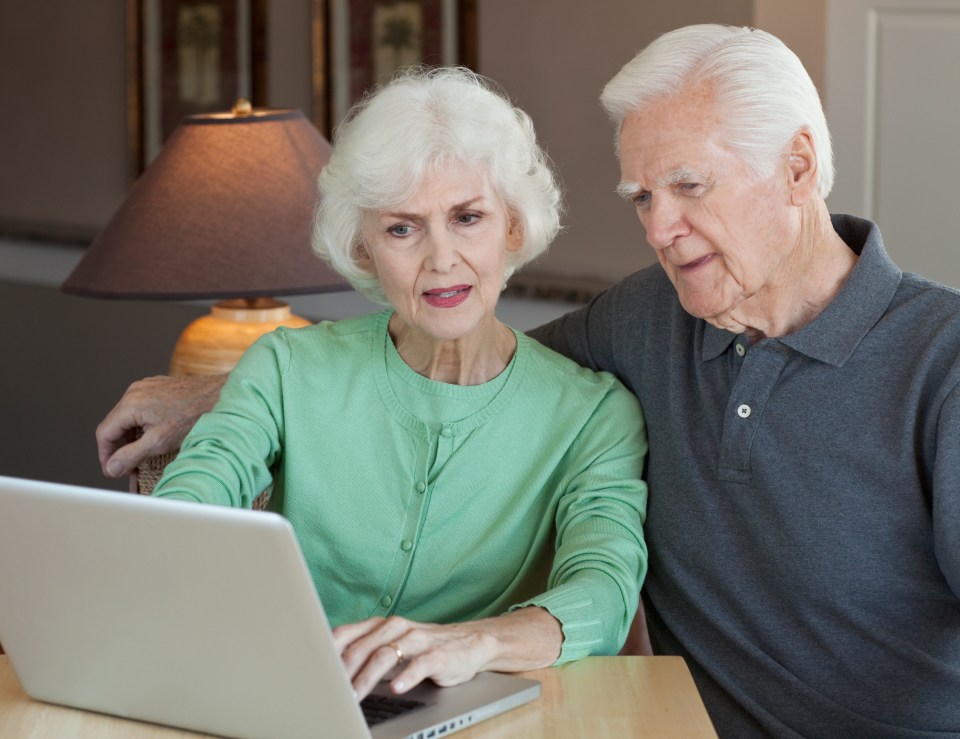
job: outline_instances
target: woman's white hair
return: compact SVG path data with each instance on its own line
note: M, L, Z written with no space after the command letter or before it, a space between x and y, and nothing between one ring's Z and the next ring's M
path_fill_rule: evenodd
M623 67L605 87L600 102L616 125L616 140L619 154L619 134L625 116L658 98L675 94L688 87L707 82L716 96L727 142L758 175L768 175L795 135L806 128L811 134L817 156L819 192L825 199L833 186L834 172L831 140L820 99L813 83L798 57L776 37L764 31L743 27L704 24L684 27L660 36Z
M546 156L537 143L532 122L527 114L515 107L484 78L464 68L413 68L407 69L358 103L334 133L332 155L319 176L320 200L316 211L312 248L359 291L378 303L387 304L378 279L357 262L364 219L366 213L395 208L415 194L427 174L437 167L450 164L482 168L495 192L503 199L511 217L519 218L523 241L521 250L507 254L507 276L546 250L560 229L561 193Z

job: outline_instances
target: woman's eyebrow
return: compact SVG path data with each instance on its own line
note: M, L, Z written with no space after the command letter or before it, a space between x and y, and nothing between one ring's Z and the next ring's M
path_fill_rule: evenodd
M398 218L414 220L423 217L418 213L395 210L385 210L377 213L377 217L382 218ZM470 197L463 201L452 205L446 209L450 211L468 208L474 205L479 201L485 200L483 194Z

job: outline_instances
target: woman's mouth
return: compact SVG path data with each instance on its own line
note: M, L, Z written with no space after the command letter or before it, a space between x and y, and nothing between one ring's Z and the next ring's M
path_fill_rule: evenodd
M468 285L455 285L457 286L446 287L425 291L423 294L424 299L430 306L441 308L450 308L455 307L463 303L469 296L472 291L472 287Z

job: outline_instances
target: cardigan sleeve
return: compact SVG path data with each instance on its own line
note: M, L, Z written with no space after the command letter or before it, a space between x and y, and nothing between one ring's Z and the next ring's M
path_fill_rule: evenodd
M283 426L281 380L291 357L282 329L261 338L246 352L230 375L214 408L200 418L186 438L176 459L168 465L154 492L156 496L229 506L250 508L256 497L272 483L271 469L280 454Z
M616 654L622 646L638 605L639 591L647 570L647 552L642 528L646 513L647 489L641 477L647 445L643 416L637 398L611 378L611 386L566 454L567 471L557 511L555 554L546 592L510 609L533 605L544 607L561 623L564 639L558 664L594 654Z

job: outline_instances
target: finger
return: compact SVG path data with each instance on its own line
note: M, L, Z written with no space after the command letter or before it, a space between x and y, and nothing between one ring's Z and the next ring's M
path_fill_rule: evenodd
M400 663L396 649L388 643L379 647L372 652L369 658L352 680L353 687L358 699L361 700L368 695L381 680Z
M348 665L354 665L358 662L364 662L374 650L393 641L397 641L411 629L411 622L396 616L386 618L376 617L352 624L338 627L338 632L335 636L344 643L340 655Z
M368 634L386 619L378 617L373 617L363 621L346 624L336 627L333 631L334 640L338 650L338 653L342 656L345 649L360 638Z
M125 469L116 468L109 463L119 449L135 440L135 429L121 430L116 436L111 431L109 436L98 427L97 434L98 457L104 475L108 477L116 477L125 474Z
M103 467L104 474L109 477L117 478L133 473L147 457L154 456L148 437L144 436L121 447L109 457Z

